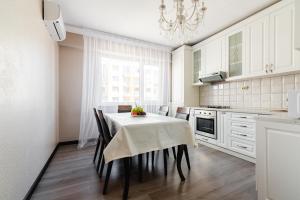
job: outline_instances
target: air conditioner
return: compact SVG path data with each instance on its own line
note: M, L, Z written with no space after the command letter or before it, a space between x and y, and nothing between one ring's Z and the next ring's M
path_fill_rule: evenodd
M60 7L59 5L53 2L44 0L44 5L43 14L44 22L48 31L49 32L51 37L56 41L60 41L64 40L66 36L66 32L61 12Z

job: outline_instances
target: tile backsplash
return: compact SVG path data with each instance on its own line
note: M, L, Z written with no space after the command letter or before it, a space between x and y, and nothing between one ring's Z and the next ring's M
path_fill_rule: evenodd
M300 74L293 75L278 76L274 77L254 79L250 80L227 82L224 82L200 87L200 105L218 105L229 106L233 108L245 108L268 109L286 109L287 105L288 91L296 89L300 91Z

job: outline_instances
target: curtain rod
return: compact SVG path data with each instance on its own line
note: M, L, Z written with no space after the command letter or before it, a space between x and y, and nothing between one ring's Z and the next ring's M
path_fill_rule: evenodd
M170 53L173 49L172 47L159 44L146 41L128 37L116 34L110 33L92 29L80 27L68 24L65 24L65 25L67 32L76 33L76 34L85 35L89 35L97 37L112 38L118 39L130 42L147 46L151 46L151 47L163 49L169 51Z

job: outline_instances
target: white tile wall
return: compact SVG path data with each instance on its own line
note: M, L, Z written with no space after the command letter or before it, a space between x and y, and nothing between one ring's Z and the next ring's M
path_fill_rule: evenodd
M200 87L200 105L223 105L230 106L233 108L249 108L278 109L282 109L287 108L287 103L288 91L296 89L300 91L300 74L280 76L269 78L263 78L243 81L229 82L216 84L205 86ZM248 85L248 89L243 89L241 88Z

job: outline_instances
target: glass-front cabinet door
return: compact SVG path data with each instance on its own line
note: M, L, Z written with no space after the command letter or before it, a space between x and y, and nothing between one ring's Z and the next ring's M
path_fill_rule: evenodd
M201 70L202 54L201 49L194 51L193 54L193 83L195 84L200 83L199 78L199 77Z
M228 61L229 73L229 77L241 76L243 73L243 32L241 31L228 36L228 55L229 63Z

